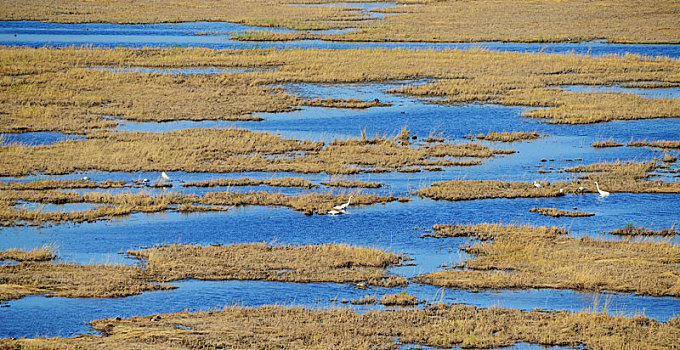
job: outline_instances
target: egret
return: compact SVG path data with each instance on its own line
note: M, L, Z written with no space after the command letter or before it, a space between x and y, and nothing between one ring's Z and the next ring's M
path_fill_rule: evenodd
M162 171L161 176L164 180L170 181L172 179L164 172L163 173Z
M150 181L146 178L145 178L141 181L144 183L146 183Z
M577 190L577 192L582 193L586 191L587 189L584 187L579 187Z
M333 209L340 211L344 211L344 209L348 207L350 204L351 200L353 196L354 195L351 195L347 203L343 204L333 207Z
M562 188L560 188L559 191L560 193L564 193L564 189Z
M533 183L534 187L538 188L542 188L544 186L542 185L537 181L534 181Z
M86 176L85 176L81 179L84 181L86 181L90 179Z
M598 183L596 182L594 182L596 186L597 190L599 193L600 197L606 197L610 195L610 192L605 191L600 189Z

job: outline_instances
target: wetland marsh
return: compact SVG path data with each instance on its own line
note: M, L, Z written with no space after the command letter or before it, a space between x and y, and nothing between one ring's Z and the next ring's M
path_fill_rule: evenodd
M660 1L651 8L635 1L583 2L414 1L341 3L326 1L233 1L214 4L199 0L184 3L72 1L0 2L0 116L0 348L156 347L406 348L410 346L480 348L555 346L570 348L669 348L677 345L680 332L680 164L680 42L676 2Z

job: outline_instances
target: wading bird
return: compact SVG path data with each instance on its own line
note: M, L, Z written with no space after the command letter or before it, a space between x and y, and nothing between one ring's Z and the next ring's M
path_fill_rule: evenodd
M600 197L606 197L610 195L610 192L604 191L600 189L598 183L596 182L594 182L596 186L597 190L599 193Z
M587 189L584 187L579 187L577 190L578 193L582 193L586 191Z
M164 172L163 173L162 171L161 176L164 180L170 181L172 179Z
M352 194L349 198L348 202L344 204L333 207L333 209L340 211L344 211L350 204L351 200L353 196Z
M533 183L534 187L538 188L542 188L544 186L542 185L537 181L534 181Z

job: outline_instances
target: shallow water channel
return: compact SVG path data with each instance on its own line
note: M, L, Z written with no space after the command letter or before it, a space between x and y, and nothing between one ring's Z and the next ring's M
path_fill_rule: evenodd
M629 223L660 229L680 224L680 195L640 194L612 194L608 199L589 194L540 199L496 199L477 201L447 202L419 198L411 192L437 181L455 179L482 179L559 181L574 177L562 168L602 161L659 159L666 153L678 156L678 151L662 152L650 148L626 147L595 149L590 144L603 140L677 139L680 134L680 121L669 119L624 121L586 125L554 125L520 116L527 108L477 104L445 105L427 100L389 94L387 90L407 84L424 83L409 81L378 84L345 84L341 85L289 84L280 86L293 94L304 97L378 99L391 105L360 110L307 107L292 112L259 114L264 121L242 122L207 121L201 122L136 123L118 119L118 131L166 132L189 128L214 128L237 127L280 134L285 137L326 142L361 135L395 135L406 126L419 144L430 135L441 136L449 142L464 142L465 136L494 131L536 131L545 136L535 141L512 143L484 142L491 147L517 150L515 154L486 159L478 166L446 168L439 172L366 174L336 177L325 174L257 173L224 174L168 172L173 181L172 189L133 188L74 191L137 192L156 194L171 191L200 194L210 191L265 191L295 194L313 191L343 193L353 190L322 187L309 190L263 186L199 188L182 186L183 182L223 178L266 179L287 176L303 177L317 184L333 179L377 181L385 186L363 192L411 197L410 202L350 208L348 216L307 216L287 208L237 207L226 212L183 214L173 211L154 214L136 214L109 221L44 226L0 228L0 249L18 248L31 249L48 243L57 247L60 260L82 264L101 263L135 264L139 261L125 256L127 250L169 243L222 244L265 241L280 244L346 243L380 248L410 256L414 266L395 267L390 272L408 277L449 267L468 258L458 249L471 241L463 238L421 238L434 224L495 222L563 226L575 236L621 239L606 233ZM6 303L0 310L0 337L68 336L92 331L86 323L95 319L179 311L214 309L233 304L252 306L276 303L309 307L350 307L362 311L383 306L350 306L341 300L399 292L403 289L370 288L366 290L347 284L320 283L304 284L254 281L186 281L175 282L177 290L149 292L126 298L54 298L43 296L29 296ZM199 32L239 32L253 28L225 23L191 23L146 25L62 24L31 22L0 22L0 45L55 46L90 44L96 47L193 46L216 48L284 47L354 48L359 47L458 48L481 46L497 50L587 54L593 55L633 53L680 57L680 45L613 45L602 43L560 44L515 44L493 43L461 44L389 43L348 43L315 41L254 43L232 41L228 36L194 35ZM413 283L404 289L422 300L524 309L573 310L604 309L611 314L631 316L640 313L664 321L680 314L680 298L638 296L633 294L577 292L568 290L454 290ZM35 175L19 178L2 178L1 181L31 181L38 178L77 179L86 176L95 181L157 179L158 173L89 172L55 176ZM562 88L571 91L623 92L651 98L678 98L678 89L637 89L571 86ZM83 137L56 133L5 134L1 144L19 143L39 145ZM594 217L552 218L529 212L534 207L555 207L596 213ZM163 74L216 74L233 72L216 69L147 70L131 67L116 72L145 72ZM42 210L81 210L89 205L52 205ZM652 178L678 182L674 173L662 172ZM680 245L679 237L659 239ZM35 203L20 203L30 208Z

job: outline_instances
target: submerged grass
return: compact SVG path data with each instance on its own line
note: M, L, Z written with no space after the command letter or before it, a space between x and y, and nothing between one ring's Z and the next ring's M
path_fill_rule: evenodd
M585 212L575 211L563 210L559 210L553 207L554 208L532 208L528 210L531 212L535 212L541 215L556 217L588 217L593 216L596 214Z
M593 148L606 148L621 147L624 145L623 144L617 141L610 139L611 140L597 141L593 142L592 145Z
M74 297L121 297L139 294L145 291L175 288L164 283L184 279L219 280L263 280L307 283L313 282L360 283L388 287L403 286L407 283L404 278L386 274L385 267L398 265L403 261L403 256L376 249L337 244L290 246L274 246L264 243L200 246L175 244L128 252L132 256L144 261L141 265L132 266L114 265L80 265L50 262L34 259L26 259L15 265L0 265L0 301L14 299L26 294L45 294L49 296ZM8 251L1 253L16 257L17 251ZM14 286L18 286L13 293Z
M335 180L325 182L321 182L322 185L330 187L353 188L380 188L383 186L382 183L376 182L365 181Z
M660 349L672 348L679 341L680 327L677 317L663 323L643 316L627 317L613 317L598 313L536 310L532 311L498 308L478 308L474 306L444 304L423 309L416 308L361 312L343 309L310 309L295 307L273 306L250 307L228 306L218 311L185 312L135 317L128 319L107 319L92 321L92 327L106 336L87 335L70 338L2 339L0 345L9 348L131 348L297 348L350 349L390 349L407 344L429 346L437 348L501 348L522 342L544 345L607 349L635 348Z
M476 237L486 241L463 249L474 257L464 262L460 269L435 272L415 277L418 282L454 288L478 289L543 288L622 292L656 296L680 296L680 248L667 243L620 241L616 242L586 238L570 238L562 228L488 224L475 225L455 225L437 229L436 234L440 237Z

